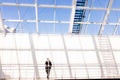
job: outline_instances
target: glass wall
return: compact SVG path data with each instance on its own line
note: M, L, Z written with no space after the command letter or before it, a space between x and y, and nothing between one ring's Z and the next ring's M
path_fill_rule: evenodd
M120 38L119 36L104 36L109 42L109 48L103 48L99 45L101 45L99 38L99 36L92 36L64 35L40 34L20 34L14 33L16 34L7 34L6 36L2 36L2 34L0 34L0 77L3 78L10 78L14 79L19 78L23 79L24 78L28 79L39 78L46 78L45 65L46 58L50 58L50 61L51 59L53 65L51 70L50 77L56 79L56 78L60 79L71 78L75 79L84 78L105 78L111 76L111 77L120 75L120 69L119 58L120 48L118 47L120 44L119 40ZM116 66L112 66L115 70L113 71L118 74L113 74L110 69L114 69L106 66L107 63L106 63L103 56L103 52L108 53L112 56L114 60L110 61ZM107 72L110 71L109 73Z

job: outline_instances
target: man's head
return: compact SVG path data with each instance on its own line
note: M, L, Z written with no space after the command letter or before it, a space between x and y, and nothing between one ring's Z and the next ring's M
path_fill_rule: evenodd
M47 58L47 61L49 61L49 58Z

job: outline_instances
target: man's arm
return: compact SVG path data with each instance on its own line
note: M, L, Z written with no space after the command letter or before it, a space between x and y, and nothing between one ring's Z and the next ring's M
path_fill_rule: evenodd
M50 60L50 65L52 68L52 62Z

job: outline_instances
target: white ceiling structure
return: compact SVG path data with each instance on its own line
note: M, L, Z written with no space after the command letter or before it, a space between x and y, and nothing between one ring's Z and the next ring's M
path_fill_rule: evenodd
M86 0L86 5L84 6L76 6L76 2L81 0L64 0L64 3L63 0L0 0L1 17L4 25L11 27L15 27L17 31L15 32L20 33L32 33L51 34L71 34L73 29L73 24L75 23L83 25L81 26L81 30L79 33L79 35L120 35L120 27L119 29L120 23L120 4L119 6L120 0L104 0L106 1L100 0ZM83 20L79 22L74 22L75 10L78 9L85 10L85 16Z

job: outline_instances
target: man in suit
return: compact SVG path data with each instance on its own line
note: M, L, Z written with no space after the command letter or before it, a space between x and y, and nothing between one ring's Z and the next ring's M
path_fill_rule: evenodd
M50 72L52 65L52 63L49 59L48 57L46 62L45 60L45 68L47 75L47 79L49 79Z

